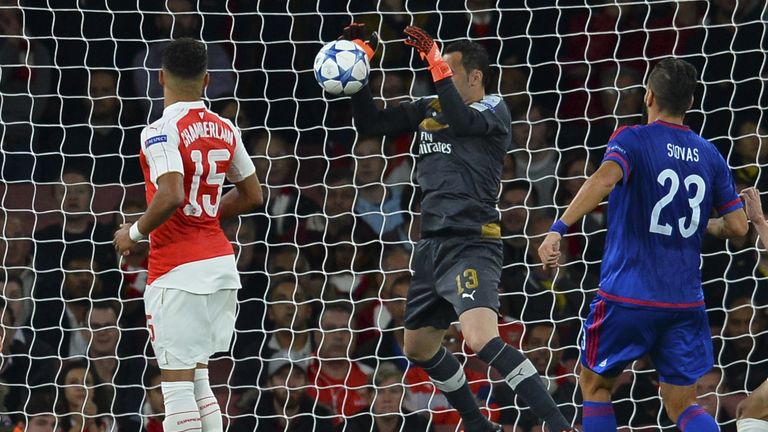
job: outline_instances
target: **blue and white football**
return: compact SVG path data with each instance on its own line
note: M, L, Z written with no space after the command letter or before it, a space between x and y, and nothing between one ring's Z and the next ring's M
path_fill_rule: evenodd
M317 55L314 62L314 69L316 80L324 90L333 95L351 95L357 92L368 82L370 67L365 51L353 42L346 40L338 40L326 44Z

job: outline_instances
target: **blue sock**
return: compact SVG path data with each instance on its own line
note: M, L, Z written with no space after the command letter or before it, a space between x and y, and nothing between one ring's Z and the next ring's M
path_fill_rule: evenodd
M583 428L584 432L617 432L617 424L613 407L611 402L600 402L584 401L583 416Z
M695 404L688 407L680 416L677 421L677 425L681 432L718 432L721 430L713 417L708 414L705 410L698 405Z

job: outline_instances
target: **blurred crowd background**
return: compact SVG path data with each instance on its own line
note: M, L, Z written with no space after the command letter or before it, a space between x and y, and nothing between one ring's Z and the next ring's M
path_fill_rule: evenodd
M254 214L221 223L237 250L242 282L236 336L231 350L210 363L211 373L229 430L237 432L287 430L454 430L460 418L420 368L410 365L402 354L402 325L411 251L419 236L419 200L410 135L383 138L355 133L348 100L323 95L313 76L312 62L323 41L333 40L353 20L378 31L381 41L369 83L382 108L434 92L420 59L402 44L402 28L414 23L445 43L469 37L487 47L494 67L488 92L502 94L513 115L513 143L505 164L500 204L506 260L501 285L501 331L506 341L526 351L566 414L578 424L580 397L576 382L580 328L598 284L605 226L609 215L601 208L571 228L559 270L542 270L535 252L543 235L599 163L609 135L619 126L641 121L645 76L658 59L674 54L695 64L702 78L687 125L715 143L733 169L737 187L768 188L768 132L762 115L768 95L765 89L768 8L762 0L613 2L480 0L229 1L0 0L0 100L2 227L0 429L44 432L161 431L163 410L158 371L148 344L142 299L146 279L147 243L141 243L119 262L110 243L117 224L136 220L146 207L138 159L140 130L162 114L162 91L156 80L162 51L169 39L188 35L208 42L211 83L204 94L212 109L239 125L265 191L265 205ZM768 376L768 256L750 235L726 242L706 237L702 262L704 288L716 349L716 367L699 382L700 403L732 432L736 404ZM463 345L460 329L452 326L443 343L462 360L479 404L509 431L540 431L536 417ZM660 411L657 382L650 363L643 358L622 376L614 397L619 423L646 432L673 425Z

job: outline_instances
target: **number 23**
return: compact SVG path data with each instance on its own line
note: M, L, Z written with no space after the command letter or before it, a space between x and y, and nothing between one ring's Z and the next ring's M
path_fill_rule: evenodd
M659 222L661 211L671 202L678 191L680 185L680 181L676 172L671 169L665 169L658 175L657 182L664 187L669 179L670 183L670 190L655 205L652 211L649 232L670 236L673 230L672 226L666 223L662 225ZM692 185L696 185L696 192L694 196L688 199L688 203L692 211L690 223L686 226L684 217L678 219L678 226L680 233L683 238L687 238L693 235L698 229L701 213L700 206L705 196L706 190L706 185L702 177L693 173L684 179L684 184L686 191L690 191Z

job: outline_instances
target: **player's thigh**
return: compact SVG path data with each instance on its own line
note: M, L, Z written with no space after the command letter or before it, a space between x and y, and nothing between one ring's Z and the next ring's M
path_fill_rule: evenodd
M456 318L450 303L438 296L435 287L435 279L433 263L435 240L429 239L418 242L412 259L413 273L406 301L404 324L406 329L413 330L430 327L446 330Z
M712 368L714 361L711 332L705 310L685 311L669 312L670 317L660 333L657 341L650 353L653 362L658 372L660 381L677 386L688 386L692 385Z
M590 305L590 311L585 322L580 346L581 350L581 361L582 365L599 375L607 377L617 377L629 363L645 355L651 348L655 340L657 332L656 315L653 311L626 307L597 296Z
M160 369L176 370L194 369L198 363L205 362L210 355L211 337L211 324L209 319L207 295L194 294L181 290L176 289L160 288L149 286L145 292L145 305L151 341Z
M438 294L453 305L454 310L458 316L468 310L476 308L487 308L495 311L499 311L499 295L498 291L503 263L503 248L500 240L469 237L459 237L443 241L439 247L435 265L438 277L436 287Z
M227 289L208 294L208 318L211 328L212 349L216 352L228 350L233 336L237 311L237 289Z

